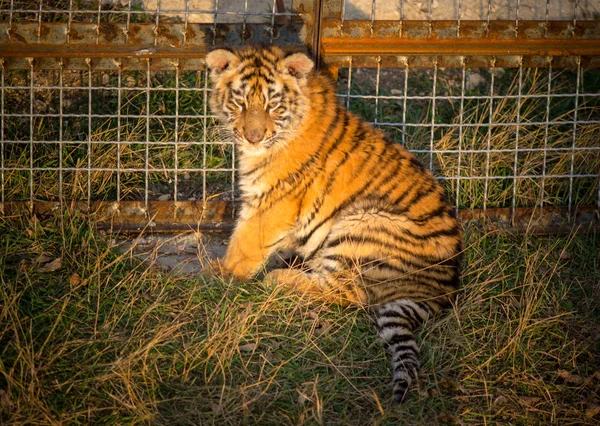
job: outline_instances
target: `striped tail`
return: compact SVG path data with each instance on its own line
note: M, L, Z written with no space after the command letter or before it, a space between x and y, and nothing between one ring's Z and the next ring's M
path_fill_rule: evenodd
M374 319L378 334L383 341L384 346L391 356L392 368L393 403L397 404L402 402L412 382L416 380L420 365L419 356L419 350L413 332L420 324L428 318L432 309L426 304L407 299L398 299L376 307L374 311Z

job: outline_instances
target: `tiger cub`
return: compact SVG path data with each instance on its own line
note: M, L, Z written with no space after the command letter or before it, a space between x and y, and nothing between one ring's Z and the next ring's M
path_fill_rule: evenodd
M303 259L303 268L272 270L265 278L271 283L324 300L362 305L372 311L378 333L392 359L394 403L402 402L408 388L416 378L420 363L417 344L413 332L422 322L448 304L458 285L461 231L441 187L428 171L408 152L343 108L337 100L334 85L328 78L313 70L314 62L303 53L286 54L282 49L272 46L243 48L235 51L220 49L210 52L206 58L213 86L210 102L211 109L231 133L236 144L242 207L225 256L216 265L222 274L244 280L252 277L276 250L290 249Z

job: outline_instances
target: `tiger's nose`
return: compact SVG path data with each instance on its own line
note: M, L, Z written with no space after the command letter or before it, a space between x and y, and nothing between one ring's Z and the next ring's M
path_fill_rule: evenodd
M265 133L265 129L252 128L254 129L245 129L245 130L244 134L247 140L252 143L255 144L259 143L263 138Z

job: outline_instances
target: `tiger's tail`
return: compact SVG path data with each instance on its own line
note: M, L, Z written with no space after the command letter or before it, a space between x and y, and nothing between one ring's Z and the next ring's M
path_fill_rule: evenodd
M430 306L424 303L416 302L410 299L403 298L391 301L378 306L374 309L374 315L375 325L379 336L383 341L384 346L391 356L392 370L393 402L397 404L402 402L412 382L416 380L420 366L419 355L419 349L413 331L433 313Z

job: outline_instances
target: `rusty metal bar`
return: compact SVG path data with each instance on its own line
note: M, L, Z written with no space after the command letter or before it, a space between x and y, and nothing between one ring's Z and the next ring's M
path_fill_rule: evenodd
M439 67L461 67L464 60L467 67L488 67L495 57L497 67L548 67L548 57L553 57L553 67L576 67L576 57L581 57L582 67L600 67L600 25L595 21L579 21L575 28L572 21L519 21L519 31L515 31L515 21L492 21L488 24L484 21L461 21L459 34L457 21L402 21L401 33L399 21L342 21L331 19L323 22L321 52L325 63L334 67L341 67L350 55L357 61L354 66L369 67L379 66L374 59L377 55L381 56L381 67L401 67L408 59L412 67L431 67L438 57Z
M173 232L193 230L212 231L210 232L230 231L233 226L233 206L232 202L218 201L205 202L199 201L148 201L147 205L143 200L139 201L104 202L98 201L89 203L85 202L77 202L65 203L64 206L90 215L99 228L116 232L125 231L129 232L147 230L159 232ZM3 218L9 219L31 214L41 217L49 217L61 211L61 204L57 201L36 201L32 203L26 202L4 202Z
M149 201L146 208L144 201L99 202L74 202L65 205L91 216L99 229L115 232L139 232L143 230L155 232L177 232L195 230L210 232L231 232L235 222L233 215L233 203L224 201L183 201L179 202L167 201ZM504 208L465 210L458 211L461 222L477 221L490 229L505 229L542 235L568 234L574 232L600 232L600 211L595 207L575 207L569 217L567 207L523 208ZM32 203L26 202L5 202L3 218L11 220L26 215L33 214L40 217L49 217L61 211L60 202L45 202L37 201Z
M468 67L488 67L493 57L497 67L548 67L548 56L553 58L553 67L575 67L575 58L581 57L581 67L600 67L600 25L595 21L578 21L575 28L572 21L520 21L517 34L514 21L491 21L488 28L485 21L461 21L460 37L457 37L457 21L402 21L402 37L398 37L399 22L393 21L356 21L345 21L342 27L337 20L323 20L321 43L317 43L318 33L313 18L303 20L295 19L278 29L277 42L284 45L316 44L312 50L318 51L327 65L335 67L345 66L350 55L356 58L356 67L377 67L376 57L381 56L380 67L399 67L409 61L411 67L430 67L437 57L439 67L461 67L464 61ZM58 61L62 57L68 69L88 68L83 59L92 59L95 69L116 69L115 59L119 58L126 69L145 69L147 58L152 59L152 69L159 69L170 64L174 58L180 58L182 69L198 69L207 49L214 44L243 44L264 41L272 26L264 24L216 24L168 23L163 24L117 23L41 23L0 23L0 58L5 58L7 69L25 69L29 68L28 58L35 58L36 67L54 69L59 68Z
M571 217L568 216L568 207L521 208L516 208L513 215L510 208L489 208L485 211L481 209L459 211L459 218L461 222L476 221L487 225L490 230L497 229L507 229L522 233L527 232L539 235L557 235L570 234L574 232L587 232L596 233L600 232L600 210L596 207L586 206L573 208Z
M517 56L539 55L548 56L590 56L600 54L600 40L549 40L530 40L526 42L519 40L494 40L493 42L476 40L462 40L440 39L435 41L408 39L390 39L376 40L364 38L355 39L351 42L344 37L331 37L322 39L322 55L370 55L462 55L466 56L475 55L491 55L500 56L504 55Z

